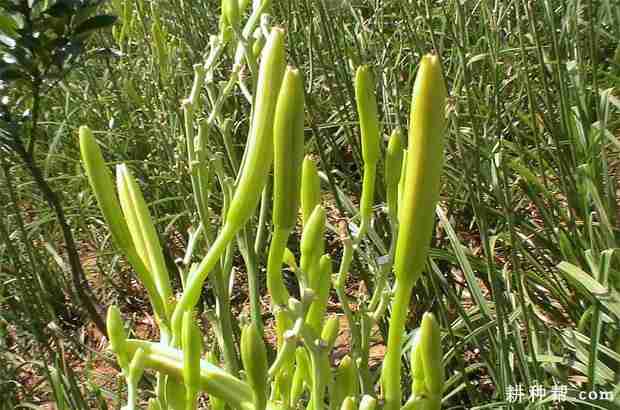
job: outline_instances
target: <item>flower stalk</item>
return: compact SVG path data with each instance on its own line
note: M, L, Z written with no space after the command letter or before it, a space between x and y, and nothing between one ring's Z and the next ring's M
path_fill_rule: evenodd
M386 410L398 410L401 405L401 376L400 371L402 338L407 320L408 306L415 283L422 273L430 243L434 220L435 207L439 197L440 179L443 166L443 157L445 122L445 101L447 96L439 58L434 55L427 55L422 58L413 90L407 158L407 165L399 215L399 226L394 265L396 281L393 298L387 346L387 353L382 372L384 386Z

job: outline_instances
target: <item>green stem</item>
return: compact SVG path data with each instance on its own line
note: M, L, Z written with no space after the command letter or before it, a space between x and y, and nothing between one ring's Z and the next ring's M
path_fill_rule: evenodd
M384 410L399 410L401 405L401 350L410 300L413 288L412 283L404 282L397 280L395 285L394 296L390 320L387 347L387 353L383 364L382 377L385 395Z
M268 5L269 1L263 1L257 8L253 10L246 23L242 30L242 34L246 39L251 35L256 27L260 22L261 17L265 11Z
M267 287L272 300L271 306L275 317L277 344L278 349L283 349L284 337L284 332L292 325L291 320L283 308L287 303L289 298L289 294L283 280L281 268L284 254L288 238L290 234L290 229L275 226L273 231L270 246L267 264ZM291 363L289 359L288 363Z
M198 139L197 141L198 145L194 147L194 159L190 166L192 183L196 205L201 222L205 225L209 224L208 217L209 219L208 207L209 187L210 183L209 176L208 161L206 139L208 138L209 126L205 121L201 121L199 125Z
M213 269L214 270L211 278L214 290L216 301L215 313L219 327L219 337L217 339L224 357L227 371L234 375L238 374L239 369L237 353L235 349L234 334L232 323L229 292L228 288L229 278L227 267L224 263L216 263ZM210 230L206 228L209 221L203 220L202 224L205 234L205 238L208 247L213 241L213 235ZM231 241L226 246L219 259L225 259L226 251L230 248ZM189 281L185 280L186 286Z
M197 405L198 405L197 401L198 397L198 392L191 391L186 387L187 390L186 395L186 410L196 410L198 409Z
M226 99L232 92L239 78L238 70L233 70L230 74L229 80L224 87L221 93L214 102L209 116L206 121L207 125L211 126L215 124L216 120L220 117L220 113Z
M292 337L283 340L281 345L278 350L276 358L273 363L269 369L268 374L270 378L274 379L279 374L280 370L284 368L291 360L292 357L294 359L297 337Z
M246 266L248 278L249 293L251 317L253 322L256 324L259 334L263 334L263 327L260 300L260 293L258 275L258 269L257 256L254 250L254 247L250 245L250 240L247 228L244 228L240 233L238 237L238 245Z
M230 301L228 289L228 283L220 266L216 266L213 278L213 282L217 299L216 308L216 315L219 322L221 333L221 341L220 346L224 359L226 370L233 375L237 375L239 370L238 358L235 348L234 334L233 330L231 312Z
M351 353L354 359L355 358L359 357L359 349L360 343L359 328L354 318L354 314L350 307L348 299L345 290L345 285L346 279L353 257L353 244L351 238L346 238L343 242L344 249L335 287L336 292L349 326L351 341Z
M248 68L252 77L255 77L258 71L258 67L256 59L253 53L251 45L241 31L237 28L233 27L237 40L238 47L236 52L235 59L235 63L240 63L244 56L246 60Z
M312 410L323 410L324 391L327 385L326 381L327 379L325 373L324 375L322 356L321 352L310 348L310 353L313 379L312 382L312 389L311 396Z
M172 317L172 324L173 334L175 339L179 337L182 321L183 313L194 308L199 300L203 284L209 274L219 261L227 246L234 238L237 229L226 223L205 257L201 262L196 271L189 276L186 289L178 302Z
M374 197L376 174L376 163L373 164L365 164L364 167L363 183L362 188L362 196L360 202L360 214L361 222L359 231L355 240L358 244L366 234L372 218L372 212Z
M156 396L162 408L165 409L167 408L166 395L166 375L158 371L156 378Z
M362 394L369 394L373 393L373 390L369 365L370 343L371 328L373 323L373 319L365 309L360 311L361 316L360 321L360 362L358 366L360 374L362 390Z
M137 387L136 385L132 383L133 384L128 383L127 386L127 406L124 408L127 410L136 410L137 392Z
M256 255L260 255L265 248L265 242L267 234L267 230L266 229L268 214L270 207L270 203L271 185L269 179L263 188L261 200L261 205L259 213L259 217L253 250Z
M163 301L148 270L141 259L136 252L134 248L130 249L124 249L125 255L130 264L134 269L141 280L147 291L148 296L154 312L159 323L160 327L168 327L169 313L165 306L167 301Z
M252 399L252 390L248 384L231 375L226 371L204 360L200 360L200 390L208 394L213 395L226 401L234 408L253 409L251 405ZM183 381L183 351L156 343L133 339L127 339L127 350L131 355L139 348L144 349L147 354L145 367L159 371L163 378L170 377L179 381Z
M221 128L222 141L225 149L226 155L229 161L232 168L233 174L237 174L239 170L240 166L238 156L236 151L234 147L234 142L232 132L233 123L231 119L226 119L222 125Z

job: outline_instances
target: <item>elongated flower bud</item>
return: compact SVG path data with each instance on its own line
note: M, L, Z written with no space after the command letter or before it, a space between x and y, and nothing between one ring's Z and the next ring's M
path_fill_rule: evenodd
M379 159L380 153L380 134L377 104L375 93L375 83L372 72L368 66L360 66L357 70L355 80L355 91L358 114L360 119L360 123L363 161L367 164L376 164Z
M395 221L397 220L398 212L398 190L399 182L402 170L403 155L402 136L399 129L395 129L390 136L387 149L385 161L385 169L384 180L386 188L388 210L390 217Z
M316 261L317 263L322 251L322 243L326 219L324 210L322 206L317 205L312 213L305 226L303 231L300 245L301 255L301 259L300 263L301 267L301 271L307 280L309 279L308 274ZM303 285L310 285L307 282Z
M422 320L420 332L420 343L419 347L422 359L424 370L424 378L429 394L435 397L440 397L442 393L445 380L443 362L443 356L441 346L441 336L438 324L432 313L425 313Z
M288 294L282 278L281 271L282 259L290 231L294 228L300 201L301 165L303 160L304 142L304 94L302 78L300 72L296 69L288 67L284 76L276 107L274 122L274 179L273 202L273 221L274 229L269 254L267 274L267 286L275 304L284 304L288 299ZM281 338L283 330L281 326L277 326L278 339Z
M358 233L359 238L365 235L372 218L372 209L374 200L374 196L376 175L376 165L379 159L380 153L380 132L377 105L375 93L375 84L371 70L368 66L360 66L356 72L355 85L356 100L358 113L360 120L360 124L362 147L362 154L364 162L364 171L362 193L360 203L360 214L361 220L360 229Z
M431 55L423 57L413 90L412 105L405 178L402 182L403 188L400 208L398 212L399 220L398 238L396 247L394 269L396 279L387 345L387 351L382 370L382 379L385 401L384 410L396 410L400 408L402 395L401 386L400 363L402 340L406 322L409 302L413 288L423 269L430 242L434 220L435 209L439 194L440 176L443 168L444 122L446 91L438 57Z
M172 317L172 331L175 338L180 334L183 312L194 307L199 299L203 283L210 272L218 262L230 242L253 214L258 204L273 161L273 122L277 100L285 69L284 30L273 27L263 51L259 69L253 112L249 135L246 147L243 166L240 172L235 192L229 204L224 226L197 269L188 277L185 291L177 304Z
M301 73L297 69L288 67L284 76L276 108L274 122L274 166L273 219L274 226L292 229L295 225L299 205L301 178L301 171L304 152L304 93Z
M285 332L279 345L277 355L275 360L269 369L269 374L270 378L280 375L281 371L286 374L288 365L293 363L297 341L297 337L291 332Z
M375 410L377 406L377 400L373 397L367 394L365 394L364 396L363 394L361 401L360 400L359 410Z
M162 300L167 302L171 298L172 292L167 269L164 261L163 254L157 233L153 224L152 218L141 191L132 175L124 164L117 166L117 182L121 206L126 218L131 236L140 256L152 274L156 286Z
M120 205L117 198L112 177L106 165L98 145L90 129L86 126L81 126L79 130L80 150L83 163L90 185L95 195L97 202L115 242L121 249L125 250L133 246L127 225L123 216Z
M424 366L422 358L422 350L420 347L420 332L418 332L415 337L410 356L412 383L412 395L414 399L428 396L428 391L426 387L425 381Z
M242 14L246 12L251 3L251 1L249 0L238 0L238 5L239 13Z
M301 201L303 223L305 225L316 206L320 204L320 198L321 194L320 189L320 178L318 174L318 170L314 161L308 156L306 156L303 161L302 170Z
M340 406L340 410L355 410L357 406L356 405L356 401L354 397L350 396L348 396L342 401L342 405Z
M225 44L230 42L233 38L234 34L233 30L226 17L223 13L220 14L219 23L220 36L221 42Z
M313 211L305 227L302 236L300 247L303 255L304 252L309 255L313 254L317 242L322 236L325 225L325 211L321 205L317 205Z
M259 333L255 324L251 323L243 329L241 337L241 355L248 382L253 391L256 410L264 410L266 406L267 402L268 370L268 365L265 345L261 334Z
M238 0L222 0L222 14L226 23L233 27L238 27L240 20L240 15L239 4Z
M126 370L129 363L129 359L126 344L127 337L122 320L120 311L117 306L112 305L108 308L106 322L106 327L111 349L116 355L121 369Z
M201 360L201 389L208 394L222 399L229 403L232 407L249 410L253 398L252 390L248 384L238 379L222 369L204 360ZM127 342L127 349L129 355L133 354L139 348L143 348L148 354L146 367L172 377L177 384L183 380L183 351L162 344L158 342L152 342L130 339Z
M129 366L129 375L128 379L131 384L135 385L139 382L142 377L146 364L147 359L147 355L143 348L139 348L134 354Z
M186 389L186 400L195 403L197 393L200 391L201 380L200 377L200 362L202 351L201 334L192 311L186 311L183 318L182 337L182 345L184 354L183 359L183 379Z
M285 35L283 29L273 28L263 51L258 76L257 91L250 132L246 148L247 154L236 189L227 214L226 223L237 229L241 227L252 215L260 199L273 159L273 124L276 104L286 65L284 43Z
M252 47L252 51L254 56L258 56L261 52L265 44L265 37L263 36L260 28L258 28L255 32L254 37L254 41Z
M134 354L126 372L127 388L127 409L132 409L136 408L136 404L138 393L138 384L144 372L147 360L147 354L143 348L139 348Z
M299 267L298 267L295 256L291 250L287 248L284 250L283 257L283 263L285 263L293 272L297 271Z
M321 338L326 344L329 349L333 348L339 333L340 327L340 322L337 316L331 316L326 322L324 326L321 334Z
M296 361L296 365L293 377L290 396L290 400L291 408L299 400L304 390L304 384L310 386L312 382L312 376L310 361L306 350L302 347L298 347L295 353Z
M307 314L307 323L314 330L316 334L320 334L322 329L322 325L326 310L328 301L331 282L332 268L332 261L329 255L326 254L320 257L318 269L317 268L318 276L316 279L316 289L312 289L316 292L316 299L313 301Z
M445 125L445 110L446 90L438 56L426 55L422 59L416 80L414 85L410 123L408 156L401 210L399 212L400 221L397 248L395 258L395 274L398 279L415 283L424 266L434 223L435 207L439 197L440 179L443 166L443 157Z
M334 405L337 409L347 396L357 397L359 390L359 383L357 375L358 373L354 362L348 354L341 361L336 373L334 386L335 390L333 394Z
M400 177L398 185L398 201L399 205L398 208L399 212L402 207L400 206L403 196L404 189L406 184L405 185L406 173L407 165L408 151L409 150L405 149L403 151L403 156L401 170Z
M116 246L120 248L127 257L146 289L156 314L160 318L166 317L162 301L148 267L148 263L142 260L131 236L127 222L123 215L120 204L115 191L112 176L107 168L100 150L89 127L81 126L79 132L81 157L88 177L89 183L93 191Z

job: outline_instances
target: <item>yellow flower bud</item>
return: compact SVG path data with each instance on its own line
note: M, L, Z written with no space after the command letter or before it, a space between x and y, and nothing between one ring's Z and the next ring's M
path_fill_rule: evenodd
M267 402L268 370L268 365L265 345L262 336L258 331L256 324L252 323L243 329L241 337L241 355L248 383L252 389L254 394L255 410L264 410L266 406Z
M320 204L320 198L321 194L320 189L320 178L318 174L318 170L315 162L308 156L303 159L302 171L301 196L302 217L305 225L316 206Z
M440 179L443 167L445 131L445 101L447 96L440 64L438 57L433 55L426 55L422 59L413 90L406 172L399 216L400 220L394 270L397 278L415 283L421 273L425 263L435 218L435 208L439 197Z
M274 121L274 179L273 202L273 220L274 226L291 229L295 226L300 196L301 172L304 150L304 98L303 81L299 70L288 67L285 73L277 103Z
M250 131L246 148L247 153L238 183L227 214L226 223L235 228L240 228L252 216L258 203L272 164L273 156L273 125L277 100L285 69L285 49L284 45L285 35L283 29L273 28L263 51L259 71L257 85L257 91Z

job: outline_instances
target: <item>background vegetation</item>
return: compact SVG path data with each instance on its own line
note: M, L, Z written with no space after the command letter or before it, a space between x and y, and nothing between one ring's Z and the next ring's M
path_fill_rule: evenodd
M614 0L586 1L423 1L272 0L272 20L287 29L289 59L304 72L307 91L306 148L319 160L330 223L353 217L351 204L359 202L361 158L352 76L357 64L372 64L377 78L383 134L388 135L395 127L407 128L409 101L417 62L424 53L435 50L441 57L450 94L447 156L436 233L426 274L415 288L410 327L415 329L424 311L434 311L448 333L445 339L447 374L451 376L445 408L507 408L509 386L570 385L569 398L561 408L619 408L610 401L579 403L575 395L578 390L617 391L620 380L620 272L617 252L620 227L618 171L620 146L620 4ZM183 256L196 218L185 156L181 102L192 86L194 64L202 62L212 34L219 33L219 4L215 1L116 1L104 3L77 1L38 2L2 1L0 20L0 165L0 398L0 408L57 402L58 408L114 408L121 393L113 360L95 320L108 304L117 303L147 337L150 330L147 297L112 245L78 159L77 128L86 123L94 130L109 163L130 163L157 221L169 266ZM372 240L365 243L364 261L354 261L349 290L354 297L358 283L367 281L366 263L382 256L389 245L387 216L382 206L376 208ZM221 109L232 122L232 140L236 151L243 152L250 108L237 87L232 98ZM239 285L233 308L240 315L247 303L242 260L235 260ZM31 6L52 11L11 23L10 8ZM221 132L209 139L212 153L227 153ZM71 230L83 276L72 257L64 222ZM229 75L224 69L208 81L208 87L219 88ZM211 206L218 210L223 199L215 193ZM29 24L41 37L22 34ZM227 173L234 175L234 163L223 163ZM551 406L549 397L537 401L541 408ZM333 259L339 259L340 247L333 246ZM82 26L97 11L99 19ZM381 183L376 195L386 198Z

